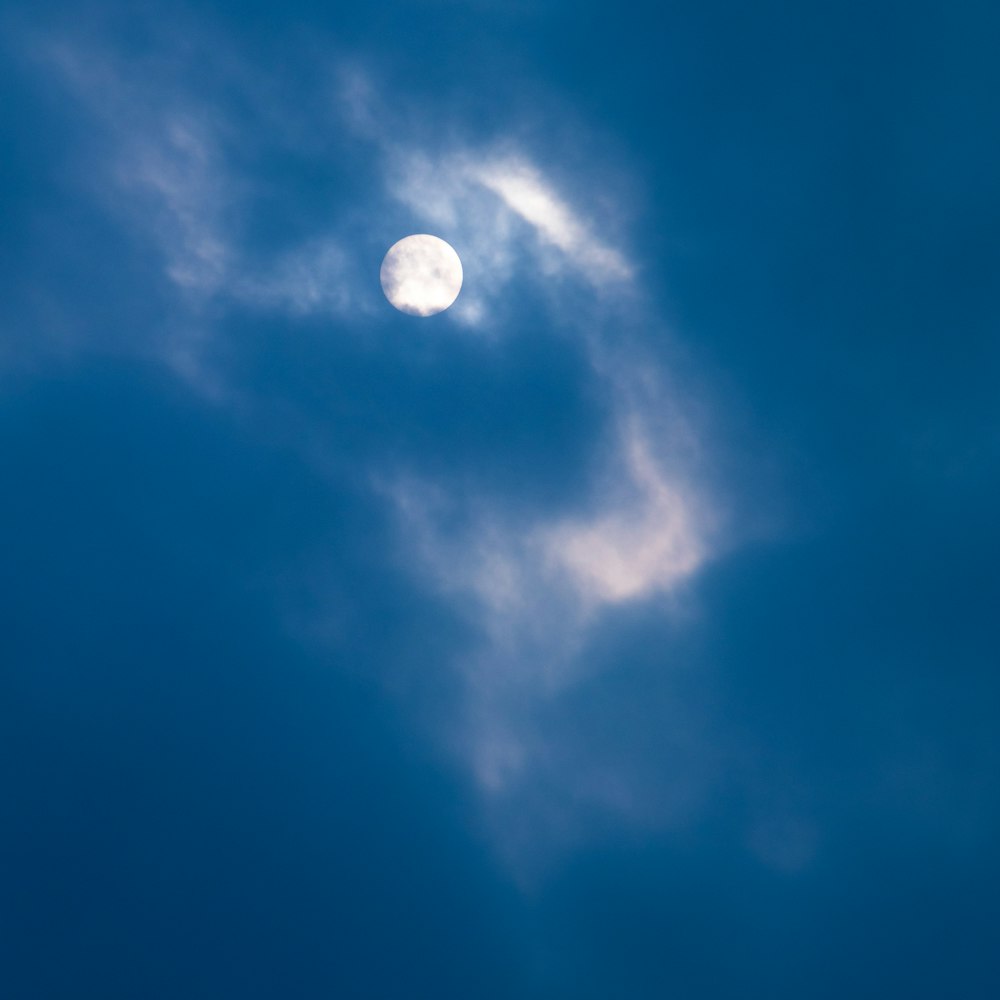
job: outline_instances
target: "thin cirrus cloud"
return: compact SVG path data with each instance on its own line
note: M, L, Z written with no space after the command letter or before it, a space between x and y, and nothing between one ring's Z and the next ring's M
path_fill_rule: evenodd
M421 226L438 227L462 249L468 274L487 273L490 279L478 290L472 277L451 318L461 326L504 337L503 302L509 285L537 287L546 325L583 351L610 404L604 439L592 453L586 490L572 509L526 509L508 496L468 487L459 469L453 482L407 467L378 470L377 487L397 510L404 564L465 615L480 638L453 666L463 693L463 713L436 728L471 769L483 796L492 834L516 868L574 841L595 814L631 824L671 826L691 821L717 778L717 753L706 733L710 722L700 709L675 703L668 763L654 772L630 754L601 756L579 731L545 724L595 667L592 650L619 607L653 600L677 602L686 583L713 557L719 533L719 503L698 478L703 456L698 433L676 387L641 348L643 337L665 335L662 321L646 306L630 255L595 235L618 225L604 226L582 214L525 149L512 150L509 141L478 150L465 146L432 156L417 142L400 142L388 114L371 110L372 88L353 80L351 113L387 163L388 189Z
M688 762L669 777L628 756L603 758L570 728L541 725L593 666L592 647L616 609L645 601L673 599L717 550L717 499L700 480L702 448L680 394L642 348L644 337L665 335L663 322L645 302L634 257L604 234L621 230L620 218L590 218L577 208L590 180L580 175L567 190L540 166L543 157L505 137L486 145L454 141L442 148L420 133L398 126L370 80L355 69L340 74L332 121L315 122L316 129L336 127L351 161L375 165L366 203L333 207L304 239L273 249L249 244L242 223L262 193L261 180L238 168L230 150L251 133L259 145L268 123L239 121L207 108L182 73L140 80L115 58L96 59L65 44L47 47L48 61L104 130L111 155L109 208L162 255L164 275L177 291L179 311L201 316L205 302L289 317L330 316L371 328L381 314L375 284L365 278L381 258L370 233L358 238L359 219L388 219L401 230L436 232L459 249L467 277L462 295L428 336L483 336L503 350L506 297L528 290L535 295L542 333L583 354L607 403L606 425L583 470L584 492L571 504L528 504L470 480L462 469L432 472L405 457L372 454L362 474L400 528L399 566L468 620L477 639L448 667L463 708L434 731L467 765L501 848L513 857L544 840L573 840L588 809L623 822L672 824L689 819L711 785L713 770L696 712L679 709L673 760ZM191 355L216 333L203 318L201 340L168 347L165 359L197 387L231 378ZM526 814L537 814L532 846L525 846L519 833ZM559 149L549 149L543 159L558 162Z
M617 603L668 589L697 570L705 556L705 547L687 499L658 466L647 442L634 420L622 443L625 476L630 486L624 499L610 503L591 521L561 523L550 531L545 548L591 602Z
M526 163L514 161L480 165L474 175L487 189L496 193L510 209L534 227L541 239L557 247L582 270L593 284L600 285L616 281L627 281L631 276L631 269L620 253L596 239L587 227L547 184L536 168Z
M512 151L504 144L498 149L455 149L431 159L419 146L404 144L386 134L376 137L387 167L388 190L393 197L420 219L450 232L463 249L463 262L471 278L468 291L452 311L452 318L469 327L490 329L498 312L502 313L502 300L514 275L532 284L531 270L548 278L564 276L581 279L591 294L627 295L633 272L624 255L598 237L591 222L582 218L523 150Z
M231 161L234 146L245 155L248 151L238 124L198 95L185 71L194 68L167 60L161 75L145 73L107 47L75 45L63 39L36 42L37 59L60 80L98 127L94 194L139 237L159 250L167 279L188 296L189 305L211 298L296 314L362 312L371 307L353 292L361 285L337 234L329 230L317 232L300 244L268 252L251 246L242 231L248 208L261 195L252 178L236 169ZM270 123L264 119L250 131L267 130ZM234 80L214 81L232 86Z

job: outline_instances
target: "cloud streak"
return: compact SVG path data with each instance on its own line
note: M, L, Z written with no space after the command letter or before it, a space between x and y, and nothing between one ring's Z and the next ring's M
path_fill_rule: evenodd
M485 187L498 195L511 210L534 227L541 239L562 251L586 276L593 285L602 286L615 281L626 281L632 277L632 270L619 252L596 239L585 224L556 193L533 166L515 159L482 164L474 169L473 176Z
M666 337L663 321L644 302L635 260L626 247L596 235L621 230L620 218L593 218L579 209L592 178L578 176L566 191L539 165L544 158L501 134L483 145L454 139L462 130L453 124L444 144L396 121L375 85L355 68L342 71L332 119L321 126L338 129L352 162L365 162L371 179L353 213L319 220L306 234L277 247L251 244L246 225L263 193L259 181L238 169L243 138L267 130L204 110L182 74L136 85L127 67L62 48L55 61L73 93L104 126L112 152L112 195L135 234L160 250L165 276L192 318L237 308L294 319L325 315L372 334L381 315L373 276L385 246L411 230L436 233L454 245L462 257L466 282L459 300L428 336L479 334L499 352L515 321L506 300L533 297L539 331L585 357L607 408L606 427L581 473L585 490L571 501L527 504L474 481L462 469L432 472L404 457L370 454L362 471L400 528L399 566L466 620L477 639L449 667L463 709L436 733L466 764L481 794L497 841L511 857L524 848L519 832L526 811L539 811L535 843L579 831L578 813L593 810L625 821L675 823L689 816L710 781L711 767L690 766L677 780L643 774L633 759L598 759L572 730L547 731L540 723L595 666L591 644L618 609L644 602L670 602L714 555L718 536L715 500L699 477L697 434L666 374L637 345L652 332ZM198 356L217 334L174 345L174 367L203 385L232 379ZM676 737L689 748L678 758L698 760L700 738ZM377 219L389 236L381 246L370 222ZM309 429L309 440L323 439L322 426ZM559 149L549 149L543 160L558 160Z

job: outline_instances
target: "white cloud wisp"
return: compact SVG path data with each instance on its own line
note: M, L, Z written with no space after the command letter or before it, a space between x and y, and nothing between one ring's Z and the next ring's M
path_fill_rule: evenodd
M539 164L559 157L557 148L540 156L501 136L492 144L453 143L439 149L418 134L406 138L372 85L356 72L347 74L332 122L355 157L370 163L369 201L318 220L309 236L277 246L252 246L245 237L245 218L261 183L237 170L230 150L241 129L202 109L181 78L135 87L121 66L92 71L90 61L61 49L57 63L75 96L103 123L113 152L112 199L134 232L160 250L165 276L192 317L235 307L286 317L331 316L373 338L382 312L374 277L385 246L409 230L439 234L458 250L466 274L462 294L430 336L481 334L493 350L503 350L507 317L503 301L515 291L537 302L539 332L583 357L606 402L606 431L580 473L587 487L574 505L523 504L455 472L433 473L396 456L372 455L360 476L373 484L400 527L399 566L470 622L477 641L449 668L463 710L434 733L467 763L498 841L509 856L518 854L525 815L536 814L534 841L577 836L581 809L647 825L685 822L711 782L711 768L679 767L670 779L646 775L634 761L596 758L572 730L549 731L540 721L596 666L590 653L593 638L622 607L660 600L665 609L715 552L715 504L691 457L694 434L675 391L665 406L667 377L642 349L642 337L665 336L664 323L645 303L634 255L606 234L621 230L620 218L593 218L577 209L589 178L575 177L572 191L564 190ZM703 749L697 722L677 710L677 761L698 759ZM201 341L174 350L174 367L208 381L197 355ZM393 234L376 253L371 219ZM307 436L322 439L318 425Z

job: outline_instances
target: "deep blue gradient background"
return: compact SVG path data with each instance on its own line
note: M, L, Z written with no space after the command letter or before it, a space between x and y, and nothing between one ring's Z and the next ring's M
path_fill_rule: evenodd
M43 3L11 16L0 63L0 577L0 996L20 998L415 997L659 998L996 997L1000 991L998 572L1000 163L995 42L1000 16L990 4L677 2L664 7L428 1L377 5L212 3L191 10ZM457 697L440 666L470 643L468 622L395 564L396 541L384 510L352 473L377 452L488 486L517 505L558 505L574 494L608 408L577 344L546 331L529 293L508 303L512 331L501 347L416 339L395 315L378 320L376 337L351 338L351 318L286 320L235 307L215 317L215 362L245 395L235 408L201 397L160 363L150 345L177 307L161 263L94 193L95 127L33 52L47 34L150 60L202 27L310 106L319 105L316 53L360 53L404 100L448 109L483 131L513 127L527 96L555 133L585 122L634 180L640 209L631 224L651 296L666 310L684 355L651 337L647 349L703 386L726 483L778 523L705 567L692 582L702 611L682 628L652 605L617 612L589 654L594 668L543 720L654 776L672 750L662 711L685 683L755 755L712 762L715 792L693 822L676 829L603 827L520 878L493 847L467 774L427 739L423 722ZM239 142L245 173L286 193L245 225L245 243L256 250L304 235L327 207L368 197L364 164L334 135L329 165ZM808 859L746 849L762 800L778 817L808 818ZM207 70L191 86L238 124L240 103ZM318 470L296 448L308 427L326 457ZM302 640L318 607L333 615L330 636ZM664 674L675 659L711 685Z

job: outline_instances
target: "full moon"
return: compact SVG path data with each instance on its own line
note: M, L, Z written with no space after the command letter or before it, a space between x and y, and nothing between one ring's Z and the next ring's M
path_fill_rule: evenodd
M430 316L448 309L458 297L463 281L463 271L461 261L455 250L445 241L433 235L417 234L402 238L388 250L381 265L380 280L386 298L398 310L415 316Z

